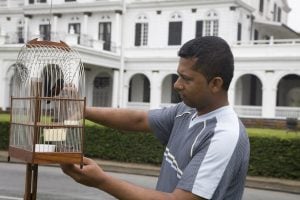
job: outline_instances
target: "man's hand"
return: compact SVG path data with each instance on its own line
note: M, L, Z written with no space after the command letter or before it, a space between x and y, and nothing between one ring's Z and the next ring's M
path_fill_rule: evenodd
M148 189L138 186L132 184L115 178L108 175L98 166L96 162L90 159L84 157L83 160L84 165L81 170L79 165L67 164L61 164L62 171L71 177L77 182L90 187L94 187L104 191L110 194L118 199L129 200L183 200L198 200L203 199L191 193L191 192L179 189L175 189L172 193L167 193Z
M84 165L82 169L81 169L79 165L69 164L61 164L61 167L63 172L71 177L77 182L84 185L91 187L99 188L100 185L104 182L106 175L102 169L98 166L96 162L91 159L84 157L83 158L83 163Z

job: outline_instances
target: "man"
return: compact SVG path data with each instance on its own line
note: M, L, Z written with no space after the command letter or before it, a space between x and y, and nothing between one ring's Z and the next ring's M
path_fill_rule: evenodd
M136 131L153 131L157 137L166 147L156 190L147 189L110 177L92 160L84 157L84 166L82 170L77 166L68 164L62 165L63 171L72 177L78 182L107 192L119 199L138 200L145 200L150 199L163 200L226 199L234 200L242 198L249 157L249 141L244 127L228 102L227 92L233 75L234 65L233 56L229 46L224 40L218 37L209 36L194 39L184 44L178 54L180 58L177 70L179 77L174 86L182 98L183 102L169 108L152 110L148 112L123 109L99 108L86 108L86 115L87 119L118 129Z

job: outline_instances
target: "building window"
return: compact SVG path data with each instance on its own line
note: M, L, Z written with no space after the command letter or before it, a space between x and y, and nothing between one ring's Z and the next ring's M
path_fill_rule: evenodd
M39 27L39 31L41 36L43 40L46 40L50 41L51 39L51 34L50 36L51 30L51 26L48 24L44 25L40 25Z
M200 21L196 21L196 33L195 34L196 38L202 37L203 35L203 22L201 19Z
M273 10L273 21L276 21L277 13L277 5L275 2Z
M33 4L34 2L34 0L29 0L29 4Z
M182 22L169 22L169 36L168 45L181 45L182 31Z
M263 13L264 7L264 0L260 0L259 3L259 10L262 14Z
M65 0L65 2L75 2L77 0Z
M68 26L68 32L73 34L77 34L78 35L78 39L77 43L80 44L80 38L81 30L80 26L81 27L80 23L70 23Z
M148 23L136 23L135 28L135 46L146 46L148 41Z
M73 33L74 32L76 34L80 34L80 23L70 23L68 26L68 32L71 33L72 32Z
M242 24L240 23L238 23L237 37L237 41L241 41L242 35Z
M148 19L146 15L139 15L137 19L137 21L135 25L135 46L147 46L148 44Z
M258 30L255 29L254 32L254 40L258 40L259 38L259 34Z
M17 33L18 39L18 43L24 43L24 27L17 27Z
M93 106L100 107L110 107L112 102L112 85L113 85L111 76L109 74L105 73L102 73L98 75L97 76L94 80L93 85L94 85L93 92Z
M100 22L99 25L99 34L98 38L104 42L103 45L103 49L109 51L111 50L111 22Z
M176 12L172 14L171 17L169 24L169 30L168 41L168 45L181 45L182 35L182 17L180 13Z
M37 0L37 3L47 3L47 0Z
M142 102L149 103L150 101L150 82L148 78L145 75L141 74L135 74L130 81L129 86L128 102Z
M204 23L205 24L204 27L204 35L207 36L218 36L218 26L219 28L218 20L205 20Z
M282 8L278 7L277 17L277 21L280 22L281 22L281 9Z
M218 36L219 26L218 14L214 11L209 11L206 16L206 18L208 19L204 20L203 30L204 36Z

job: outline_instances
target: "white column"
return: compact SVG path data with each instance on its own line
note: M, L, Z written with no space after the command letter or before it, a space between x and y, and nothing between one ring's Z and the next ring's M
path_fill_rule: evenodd
M121 39L122 35L121 28L122 24L121 26L121 16L120 12L116 12L118 11L114 12L116 13L115 18L115 31L111 32L115 35L112 35L112 39L115 41L117 49L116 47L116 53L120 54Z
M267 81L270 83L263 83L263 88L262 93L263 91L262 98L262 117L267 118L273 118L275 117L276 101L277 89L276 85L272 84L274 75L274 73L265 73L265 82Z
M90 72L91 71L85 71L86 75L85 73L86 79L86 84L85 88L86 92L86 99L87 103L86 101L87 106L92 106L93 102L93 91L94 87L93 82L94 80L91 78L89 77L93 77ZM90 78L87 78L88 77Z
M28 29L29 25L29 19L30 21L29 17L26 17L25 15L24 24L24 40L25 44L30 38L29 37L29 27Z
M5 83L6 85L5 77L3 76L7 76L3 73L0 73L0 90L2 94L1 96L0 94L0 109L4 110L5 109L4 105L5 91L4 93ZM1 59L0 62L0 66L3 66L3 63Z
M125 49L124 50L125 37L124 35L126 27L125 24L126 5L126 0L122 0L122 16L120 16L120 28L119 35L118 35L120 39L120 69L119 78L120 82L119 89L119 106L122 107L127 107L129 88L128 83L126 84L128 85L124 86L125 79L124 78L126 74L125 73L125 57L124 53Z
M1 45L5 44L6 40L6 36L4 32L4 31L1 30L0 33L0 45Z
M52 28L51 28L53 33L55 33L56 35L57 29L58 16L56 15L53 16L53 21Z
M230 105L233 106L234 106L235 102L234 101L234 97L235 93L234 90L235 92L235 87L233 86L229 88L228 91L228 100Z
M273 118L275 117L276 101L276 97L277 89L272 87L267 87L263 89L263 94L262 111L262 116L265 118Z
M127 107L128 102L129 88L129 80L127 83L126 79L127 80L128 73L124 72L123 74L124 78L121 80L123 80L122 85L119 81L119 87L123 87L118 89L120 90L121 89L123 90L122 95L123 96L119 95L119 98L123 98L119 100L119 102L123 102L118 106L123 107ZM120 92L119 93L120 95Z
M2 92L3 90L3 94L4 94L2 98L3 98L3 107L1 106L4 110L7 110L8 107L11 107L10 102L10 98L9 94L10 94L9 88L10 90L9 85L9 77L5 77L4 79L4 83L1 89Z
M54 15L53 18L53 23L51 29L51 31L54 35L54 40L55 40L59 39L57 37L57 21L58 19L57 15ZM52 37L51 39L53 40Z
M88 19L89 15L92 15L89 13L84 13L83 23L82 32L83 35L87 35L88 31Z
M160 106L161 102L161 81L159 79L159 71L152 71L152 75L150 83L151 83L150 88L150 109L157 108Z
M92 106L93 104L93 91L94 89L93 80L92 80L88 82L87 85L87 104L88 106Z
M115 69L113 71L113 81L112 96L112 107L116 108L117 106L118 108L118 86L120 85L119 80L119 70Z

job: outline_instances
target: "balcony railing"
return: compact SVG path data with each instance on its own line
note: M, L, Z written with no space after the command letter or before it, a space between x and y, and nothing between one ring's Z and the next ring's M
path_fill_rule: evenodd
M298 107L276 107L275 113L275 117L280 118L300 118L300 108Z
M118 47L116 43L112 41L101 41L93 39L91 35L85 34L69 34L62 32L51 32L51 34L38 34L28 33L28 37L27 40L29 41L33 39L38 38L43 40L60 41L64 41L71 45L81 45L87 47L93 48L96 50L114 52L115 54L118 50ZM10 33L0 34L0 45L3 44L22 44L25 42L24 33L16 32L8 32ZM70 39L71 36L71 41Z
M251 106L239 105L235 105L234 108L235 111L237 112L238 116L243 117L261 117L262 115L262 107L260 106Z
M252 106L240 105L236 105L235 104L234 109L240 117L255 117L259 118L262 117L262 107L260 106ZM276 107L275 110L275 114L274 118L300 118L300 108L298 107Z
M128 108L132 108L142 110L149 110L150 108L150 103L140 102L128 102L127 105Z
M258 40L242 41L238 41L233 45L282 45L286 44L287 45L291 45L300 44L300 39L271 39L269 40Z
M93 41L92 37L86 34L81 34L83 35L79 35L79 44L83 46L89 47L93 47Z
M4 35L0 35L1 39L1 44L20 44L24 43L24 38L22 34L14 32L9 32Z

